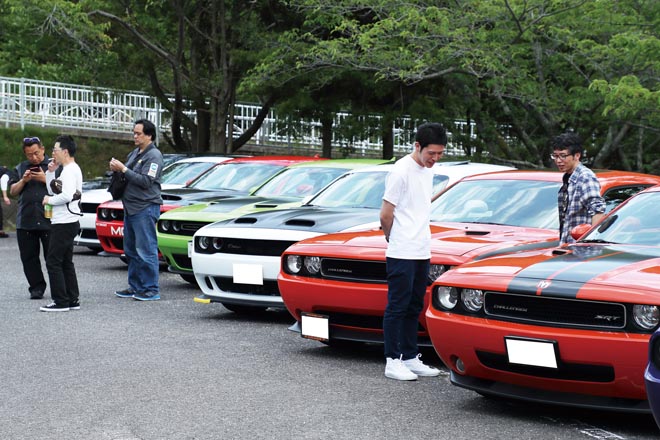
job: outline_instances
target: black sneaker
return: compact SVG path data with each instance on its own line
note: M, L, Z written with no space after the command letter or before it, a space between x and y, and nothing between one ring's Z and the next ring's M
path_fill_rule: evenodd
M41 299L43 298L44 294L44 292L42 291L35 291L30 293L30 299L36 300Z
M133 298L135 293L134 289L128 288L127 289L116 291L113 293L117 296L123 298Z
M45 306L40 307L40 311L47 312L65 312L70 310L70 306L59 305L53 302Z
M80 310L80 305L79 301L77 301L69 303L69 309L72 310Z

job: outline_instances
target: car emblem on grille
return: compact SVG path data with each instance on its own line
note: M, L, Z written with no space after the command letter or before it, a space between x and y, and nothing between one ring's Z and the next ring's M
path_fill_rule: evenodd
M327 271L330 272L338 272L343 273L352 274L353 271L351 269L337 268L328 268Z
M551 281L547 280L541 280L543 281L539 281L537 285L537 288L542 290L547 288L551 285Z
M609 322L616 321L620 320L621 318L620 316L606 315L596 315L594 318L594 319L599 320L604 320Z

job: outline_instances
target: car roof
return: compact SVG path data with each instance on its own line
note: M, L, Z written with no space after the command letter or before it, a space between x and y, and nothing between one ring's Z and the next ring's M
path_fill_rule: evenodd
M315 156L257 156L233 158L222 163L224 164L239 163L243 163L264 162L281 165L287 165L304 162L322 160L328 160L317 155Z
M368 165L377 166L381 164L387 164L392 162L389 160L381 159L359 158L347 158L345 159L331 159L320 161L298 163L290 165L289 168L308 167L344 168L348 168L351 169L368 166Z
M562 182L563 173L558 171L541 171L519 170L512 171L504 171L465 177L463 181L476 180L500 180L504 178L511 180L532 180L554 182ZM660 176L653 175L634 172L622 171L596 170L595 173L601 185L605 187L614 185L631 184L657 185L660 181Z
M505 170L516 170L512 167L499 165L480 163L475 163L467 161L461 161L457 162L438 162L432 168L434 175L442 175L448 177L447 186L467 176L471 176L475 174L494 172ZM394 164L384 164L376 166L360 168L355 170L350 171L350 173L357 173L388 172L393 168Z
M207 163L218 163L233 159L232 157L222 156L198 156L194 157L188 157L172 162L172 164L177 163L190 163L188 162L198 163L202 162Z

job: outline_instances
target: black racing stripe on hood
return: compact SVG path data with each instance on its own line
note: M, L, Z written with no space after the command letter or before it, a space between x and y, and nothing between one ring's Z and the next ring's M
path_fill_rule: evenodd
M521 271L509 284L508 291L513 293L538 294L550 296L574 298L585 283L602 274L624 266L652 258L648 255L624 252L600 245L580 246L573 245L568 247L569 252L531 266Z

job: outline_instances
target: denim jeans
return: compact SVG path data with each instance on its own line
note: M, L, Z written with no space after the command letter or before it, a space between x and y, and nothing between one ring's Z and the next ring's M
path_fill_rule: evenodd
M52 224L46 260L46 264L50 283L51 298L57 305L67 306L75 304L79 301L79 288L73 258L74 239L78 235L80 228L79 221L71 223L59 224Z
M430 260L413 260L397 259L387 257L386 262L388 289L388 302L386 307L383 321L384 339L384 353L386 358L398 358L402 356L403 360L413 359L418 353L417 337L419 316L422 310L427 286L427 280L430 268Z
M124 215L124 235L123 239L124 251L128 261L128 283L130 288L137 293L149 296L159 294L159 266L156 227L156 222L160 214L160 205L154 204L132 215Z

